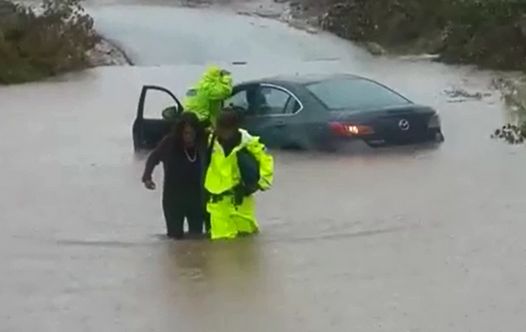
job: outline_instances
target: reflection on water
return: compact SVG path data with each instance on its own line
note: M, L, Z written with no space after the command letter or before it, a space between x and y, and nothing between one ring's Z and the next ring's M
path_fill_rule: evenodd
M279 307L273 294L280 286L280 276L275 275L277 271L269 259L269 253L257 238L245 238L234 241L217 242L201 241L195 241L167 242L159 253L160 257L156 261L159 279L156 286L163 290L164 295L162 300L165 306L177 310L177 314L186 317L185 327L200 330L208 330L224 326L240 325L236 322L242 316L251 317L267 307ZM257 319L246 319L246 327L265 319L262 317Z
M197 41L207 40L208 29L218 29L215 35L244 36L240 45L254 45L243 53L251 58L246 66L227 65L238 81L279 73L348 71L379 79L418 102L435 107L441 114L446 141L437 148L404 147L373 150L361 145L338 154L305 153L276 151L276 172L274 189L258 195L258 215L262 231L258 237L227 242L151 240L153 234L163 233L164 224L160 206L160 191L145 191L140 180L145 156L134 155L130 128L136 113L138 95L143 84L160 84L180 94L201 75L202 65L95 69L73 77L67 82L45 82L0 89L1 112L0 169L2 225L0 248L2 294L0 324L5 331L251 331L404 331L433 329L437 331L499 331L504 321L508 331L523 331L526 293L524 199L526 156L521 149L491 141L488 135L503 118L503 106L497 93L487 96L493 73L429 63L372 58L359 52L335 61L300 63L293 56L305 46L307 51L296 58L334 53L338 56L355 49L333 38L311 39L269 24L268 30L278 29L276 37L267 32L258 46L242 18L225 25L233 34L220 33L221 19L203 30ZM192 40L201 30L191 25L193 18L165 8L141 10L130 8L120 18L105 14L118 33L129 33L128 15L137 21L137 33L126 39L148 65L180 54L176 64L198 52L206 58L213 49L222 49L220 39L202 52ZM480 92L486 97L454 104L442 92L452 86ZM172 42L175 33L187 37L179 51L156 52ZM283 61L266 60L259 46L270 42ZM287 39L298 40L281 49L280 38L287 33ZM232 48L217 56L224 61L237 52ZM155 172L156 183L161 183L162 171ZM156 15L161 15L162 26L155 24ZM225 45L236 46L234 38Z
M265 270L262 264L263 251L260 242L255 238L245 238L234 241L212 242L204 240L184 241L168 243L164 248L161 264L168 278L167 282L172 284L174 279L178 279L189 286L193 283L198 282L212 283L219 288L226 289L242 287L243 283L249 286L251 282L259 284Z

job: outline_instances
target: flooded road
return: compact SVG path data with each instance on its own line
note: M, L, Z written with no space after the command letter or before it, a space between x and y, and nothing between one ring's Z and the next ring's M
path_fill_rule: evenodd
M138 14L138 7L94 7L99 28L130 52L140 67L101 68L47 82L0 89L2 117L0 150L2 231L0 235L1 286L0 331L350 331L521 331L526 324L525 218L526 156L523 148L492 141L488 136L504 117L499 95L489 88L493 74L464 67L455 68L429 62L370 57L366 53L335 38L291 30L277 23L255 18L208 14L210 25L197 24L192 10L150 7ZM417 101L440 109L446 141L441 147L408 147L376 150L357 148L342 154L276 152L276 177L274 190L258 196L261 236L227 243L165 241L158 235L164 232L159 192L146 192L139 181L145 157L133 155L131 131L140 86L152 83L167 86L180 94L198 77L208 59L217 61L230 68L238 81L280 73L349 71L381 80ZM487 94L482 100L455 101L443 91L454 87ZM242 39L242 50L221 47L234 42L218 32L216 42L197 44L222 26L228 29L227 35ZM247 60L248 66L228 65L233 60ZM171 40L185 48L170 48ZM338 58L331 61L313 61L325 57ZM155 174L159 183L162 171Z

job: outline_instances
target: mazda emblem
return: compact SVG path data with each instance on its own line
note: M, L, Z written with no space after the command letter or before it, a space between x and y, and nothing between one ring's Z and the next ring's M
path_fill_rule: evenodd
M399 128L403 131L406 131L410 129L410 124L408 120L404 119L400 120L398 124Z

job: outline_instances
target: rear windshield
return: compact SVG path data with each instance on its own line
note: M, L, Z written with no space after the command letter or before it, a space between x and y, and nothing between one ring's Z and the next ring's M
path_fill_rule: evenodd
M377 83L365 79L345 78L338 78L309 84L305 87L311 92L330 110L356 110L382 108L390 106L396 106L409 104L409 101L395 92Z

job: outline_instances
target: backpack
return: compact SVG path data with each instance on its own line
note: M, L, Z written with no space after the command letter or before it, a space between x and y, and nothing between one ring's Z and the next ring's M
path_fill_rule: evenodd
M232 188L236 205L240 205L245 197L249 196L256 192L259 188L260 173L259 168L259 163L252 153L251 154L246 147L236 153L238 167L240 172L241 182L234 188ZM206 169L210 164L214 145L217 136L213 135L210 141L207 151Z

